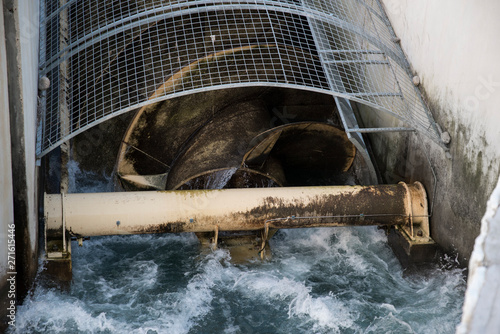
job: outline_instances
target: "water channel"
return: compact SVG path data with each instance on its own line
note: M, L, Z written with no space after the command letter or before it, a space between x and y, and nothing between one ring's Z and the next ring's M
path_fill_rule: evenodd
M201 248L196 237L190 234L146 235L98 237L85 241L82 248L73 241L73 282L68 290L59 290L41 282L18 310L16 333L298 333L454 333L461 316L464 292L466 287L463 270L454 267L452 259L444 259L438 264L417 273L405 272L387 244L385 232L374 227L350 227L285 230L281 230L271 239L272 259L263 262L256 261L239 264L233 263L227 250L208 251ZM110 191L110 179L81 172L73 165L73 191Z

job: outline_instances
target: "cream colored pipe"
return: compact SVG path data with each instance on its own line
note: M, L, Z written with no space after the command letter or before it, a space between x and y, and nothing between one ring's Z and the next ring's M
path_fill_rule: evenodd
M264 228L266 222L270 228L288 228L357 225L409 225L411 215L414 224L427 223L427 203L425 191L419 182L411 185L406 184L369 186L332 186L310 187L259 188L208 190L158 191L45 195L45 213L47 235L61 235L63 227L73 236L92 236L105 235L180 232L206 232L213 231L218 227L219 231L257 230Z

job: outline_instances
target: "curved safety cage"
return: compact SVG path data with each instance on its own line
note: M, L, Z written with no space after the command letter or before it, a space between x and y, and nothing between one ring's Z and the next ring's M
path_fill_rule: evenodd
M417 88L413 85L411 71L382 7L378 0L127 0L42 0L41 5L41 44L40 75L50 78L51 85L42 100L42 116L39 123L37 153L40 157L77 134L107 119L148 104L183 95L210 90L250 86L270 86L317 91L364 104L394 116L404 122L406 128L392 128L388 130L415 130L440 143L439 132Z

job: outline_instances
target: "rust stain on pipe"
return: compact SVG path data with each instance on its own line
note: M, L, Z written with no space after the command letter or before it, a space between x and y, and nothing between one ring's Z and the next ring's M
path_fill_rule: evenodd
M48 233L60 233L62 228L61 206L63 201L67 231L73 235L84 236L127 234L197 232L213 232L215 225L222 231L261 230L267 220L271 228L293 228L359 225L409 225L411 215L414 224L428 223L425 190L417 183L412 185L346 186L316 187L298 187L282 188L164 191L88 194L64 194L64 202L59 195L46 195L45 215Z

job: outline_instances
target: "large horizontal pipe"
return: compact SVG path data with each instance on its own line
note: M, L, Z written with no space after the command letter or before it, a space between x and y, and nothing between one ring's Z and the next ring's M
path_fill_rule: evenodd
M412 222L419 224L427 222L427 201L424 187L418 182L411 185L406 184L369 186L338 186L271 188L260 188L205 190L160 191L45 195L45 214L47 233L57 235L64 229L74 236L91 236L125 234L193 232L228 231L256 230L264 228L265 224L271 228L288 228L363 225L408 225Z

